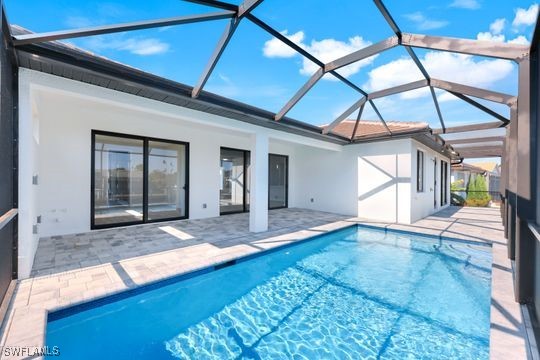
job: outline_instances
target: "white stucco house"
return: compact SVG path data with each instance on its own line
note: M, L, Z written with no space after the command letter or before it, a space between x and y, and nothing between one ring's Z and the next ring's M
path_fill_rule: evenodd
M267 230L268 210L287 207L305 208L388 222L410 223L439 210L449 204L450 151L425 123L386 122L392 137L379 121L359 121L345 120L328 135L321 128L286 118L276 122L263 110L204 92L196 99L183 95L189 88L54 41L35 48L40 55L21 52L18 79L19 125L19 277L28 277L40 237L96 231L103 228L177 219L199 219L249 211L250 230L255 232ZM113 69L129 77L124 79L106 74Z

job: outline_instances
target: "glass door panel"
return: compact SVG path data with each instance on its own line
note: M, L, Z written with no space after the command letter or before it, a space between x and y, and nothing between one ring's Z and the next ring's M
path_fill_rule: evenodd
M220 213L224 214L227 213L241 212L245 211L245 202L246 192L244 184L245 184L247 178L246 169L246 152L242 150L226 149L222 147L220 157L220 173L221 177L220 194Z
M272 209L283 208L287 207L288 197L288 156L269 154L269 161L269 208Z
M170 219L182 217L186 216L187 203L186 202L186 185L187 175L186 171L187 167L186 146L182 144L149 140L148 143L148 220Z
M143 154L144 144L143 140L137 139L96 134L94 149L94 222L95 226L139 222L143 222Z

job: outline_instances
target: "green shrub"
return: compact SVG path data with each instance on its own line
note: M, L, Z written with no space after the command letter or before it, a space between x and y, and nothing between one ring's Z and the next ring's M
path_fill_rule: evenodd
M451 192L455 192L464 191L466 190L464 185L464 181L463 179L459 179L451 183L450 189L451 187Z
M469 182L467 186L467 197L465 203L466 206L480 207L484 207L488 206L491 200L491 197L487 191L487 185L485 177L481 175L470 176Z

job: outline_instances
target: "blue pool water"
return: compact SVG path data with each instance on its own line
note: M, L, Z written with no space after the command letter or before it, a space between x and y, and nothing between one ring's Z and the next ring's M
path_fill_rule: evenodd
M151 287L126 297L50 314L46 342L50 346L59 346L62 357L69 359L233 359L237 358L270 359L328 359L332 358L349 359L375 358L394 359L488 359L489 353L491 247L484 246L361 227L351 227L204 274Z

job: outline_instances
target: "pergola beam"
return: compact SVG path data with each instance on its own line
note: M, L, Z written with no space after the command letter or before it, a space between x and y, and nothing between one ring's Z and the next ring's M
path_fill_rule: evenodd
M454 148L454 151L459 152L463 152L484 151L502 151L502 143L501 145L495 146L491 145L481 146L471 146Z
M481 151L465 152L461 152L457 155L462 158L481 158L496 157L500 157L503 155L502 150L498 151L500 150L494 151L496 150L491 150L489 151Z
M274 117L276 121L281 120L290 110L294 105L298 103L305 94L321 79L324 74L323 68L319 68L302 87L295 94L285 105Z
M452 127L447 127L445 132L441 129L433 129L432 132L434 134L443 134L457 133L473 131L490 129L504 127L504 125L497 121L498 122L493 122L477 124L467 125Z
M402 33L401 43L405 46L458 53L496 58L501 59L517 61L528 56L529 52L529 46L523 45L485 41L424 35L407 33Z
M373 92L368 95L368 99L375 99L392 95L409 91L425 87L429 85L429 80L420 80L417 81L389 88Z
M98 26L67 30L17 35L13 36L13 42L14 46L29 44L34 44L51 41L68 39L72 38L107 34L121 32L154 28L168 26L186 24L207 21L231 18L235 16L235 12L229 11L221 11L205 14L184 16L140 21L110 25Z
M516 97L511 95L506 94L489 90L483 89L461 84L455 83L448 81L437 79L431 79L430 85L434 87L445 90L475 97L503 104L510 106L516 102Z
M458 153L460 156L465 157L476 157L497 156L501 156L503 152L503 150L502 146L500 147L484 147L483 149L479 148L458 149L454 149L454 151Z
M506 124L507 124L511 121L509 119L490 109L483 105L464 95L456 92L450 91L448 91L448 92L462 100L481 110L486 113L492 116Z
M324 134L328 134L330 132L338 125L343 121L357 109L364 106L364 105L367 101L367 97L365 96L356 102L346 110L333 121L323 129L322 133Z
M485 137L475 138L463 139L445 140L445 142L451 144L451 145L464 144L482 143L485 142L502 142L506 141L504 136L492 136L490 137Z

